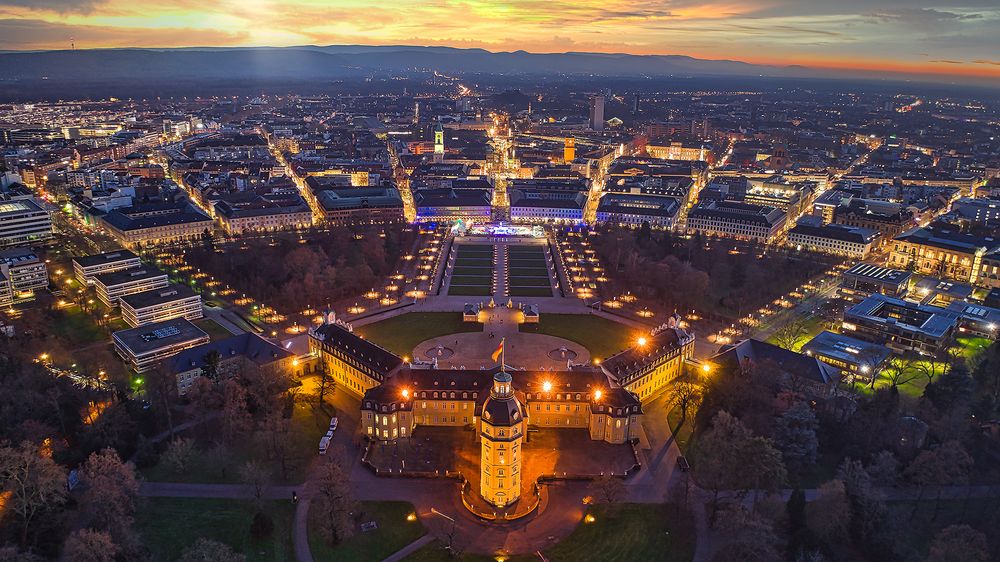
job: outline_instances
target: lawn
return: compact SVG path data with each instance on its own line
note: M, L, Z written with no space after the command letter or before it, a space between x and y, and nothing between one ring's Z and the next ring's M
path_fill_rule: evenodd
M549 286L551 282L548 277L509 277L509 287L544 287Z
M327 410L317 409L314 402L300 398L296 404L292 414L290 438L290 449L287 480L283 479L278 461L269 461L265 452L252 434L228 447L223 461L214 458L206 452L213 446L211 438L216 432L203 424L181 435L194 439L198 448L183 471L178 473L162 463L141 470L145 479L151 481L197 483L241 483L238 470L249 460L255 459L263 462L265 467L271 469L273 482L294 484L304 481L309 464L318 453L317 447L320 437L327 431L330 419L334 411L329 405Z
M212 341L217 341L222 339L226 339L235 335L215 321L209 318L203 318L193 323L207 333Z
M171 562L178 559L184 549L202 537L225 543L245 555L248 561L289 562L295 560L291 536L291 529L294 516L294 505L285 501L268 501L263 504L262 511L271 517L274 523L274 529L270 537L258 542L252 541L249 531L254 512L251 502L244 500L190 498L146 498L141 505L137 514L135 526L141 537L143 544L149 548L154 561Z
M553 547L543 552L548 559L554 561L609 561L656 560L662 562L686 562L693 559L695 531L693 519L686 513L666 504L621 504L617 505L595 505L587 512L596 518L592 523L581 523L571 535Z
M453 275L451 278L451 285L460 286L492 286L492 276L487 275L475 276Z
M451 286L448 291L448 296L489 296L493 294L492 290L490 286Z
M696 412L690 411L683 425L679 427L681 416L681 409L675 405L668 413L668 424L678 446L683 455L690 455L690 446L693 442L694 430L694 424Z
M552 297L552 290L548 288L530 287L512 287L508 289L509 296L514 297L519 296L526 297Z
M587 348L593 358L604 359L630 346L637 335L638 330L604 318L592 315L554 314L547 314L543 312L537 325L522 325L520 329L560 337L575 342Z
M488 276L492 278L493 267L475 267L465 266L459 267L457 266L452 268L451 274L454 276L462 276L473 275Z
M455 267L479 267L492 268L494 264L492 258L488 257L480 258L463 257L465 256L456 258L455 263Z
M65 341L72 347L82 346L107 339L107 334L94 320L91 316L76 305L71 305L59 310L60 320L48 323L47 328L52 330L57 337Z
M411 355L416 345L425 340L454 333L483 331L480 324L463 322L461 312L423 312L405 314L356 328L355 331L367 339L401 356Z
M508 268L508 272L509 276L514 277L524 276L531 277L549 277L549 272L547 268L537 267L529 267L527 268Z
M382 560L424 535L426 531L420 520L408 521L407 516L415 512L413 505L406 502L359 502L360 514L358 525L371 521L377 522L377 529L365 533L356 528L353 537L335 547L331 546L321 537L315 514L311 510L309 525L310 548L313 557L317 562L354 561L377 561Z

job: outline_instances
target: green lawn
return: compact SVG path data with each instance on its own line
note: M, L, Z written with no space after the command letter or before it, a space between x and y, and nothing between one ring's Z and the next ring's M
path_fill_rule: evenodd
M540 333L564 338L582 345L589 350L593 358L604 359L630 346L640 330L594 315L548 314L543 312L537 325L521 325L522 330Z
M508 268L508 275L512 277L524 276L531 277L548 277L549 273L548 269L543 267L531 267L527 268Z
M967 360L973 359L978 355L986 350L993 342L987 338L975 337L960 337L955 339L958 342L960 349L959 355Z
M681 409L678 407L673 407L668 413L668 424L674 436L676 442L682 454L685 455L690 455L690 447L694 433L694 419L696 412L690 411L683 425L679 427L681 416Z
M488 251L492 254L494 247L492 244L458 244L456 247L458 251L462 252L467 251Z
M91 316L76 305L72 305L61 309L57 312L58 320L49 323L46 328L51 329L57 337L67 342L70 347L78 347L108 339L107 333L95 321Z
M458 286L492 286L492 276L485 275L479 276L453 275L451 278L451 285Z
M249 531L255 510L249 501L241 500L186 498L146 498L139 506L135 527L156 562L174 562L184 549L203 537L228 544L235 550L244 554L248 561L273 562L295 561L294 551L291 539L291 530L295 507L289 501L265 501L261 511L271 517L274 523L274 529L270 537L258 542L252 541Z
M207 452L213 445L211 440L216 434L211 425L202 425L191 429L183 435L195 440L197 450L183 472L178 473L162 463L141 470L146 480L153 481L197 483L240 483L239 468L252 459L260 460L271 471L274 483L299 483L304 480L309 464L318 453L319 438L328 430L332 407L327 411L316 408L314 402L302 399L296 403L292 416L292 425L289 439L291 451L288 458L288 478L284 480L277 460L267 460L266 452L253 437L253 433L229 446L224 461L213 459Z
M595 517L592 523L581 522L571 535L541 553L551 562L587 562L636 561L687 562L693 559L695 532L692 518L683 511L677 512L674 507L666 504L595 505L587 512ZM408 562L445 562L453 559L462 562L483 562L497 560L495 556L474 552L476 545L456 545L466 551L459 558L450 558L441 541L433 541L404 560ZM504 558L508 562L526 562L540 560L536 555L518 555Z
M480 324L463 322L461 312L428 312L424 313L410 313L397 316L375 323L356 328L357 333L400 356L411 355L416 345L425 340L432 338L454 333L483 331Z
M493 294L490 286L454 286L449 288L448 293L449 296L489 296Z
M310 548L313 558L318 562L329 562L380 561L421 537L426 531L419 519L412 521L407 520L408 515L414 513L413 505L406 502L360 502L360 512L359 525L371 521L376 521L378 528L364 533L357 528L353 537L334 547L324 541L320 534L314 512L311 512L309 527Z
M463 266L459 267L457 266L452 269L451 275L458 276L476 275L492 277L493 267L475 267Z
M509 277L509 287L545 287L549 286L551 282L548 277Z
M549 288L527 287L511 287L508 291L509 295L513 297L519 296L532 297L551 297L553 292Z
M487 257L483 258L457 257L453 267L479 267L492 268L494 264L492 258Z
M207 333L212 341L215 341L229 338L235 335L215 321L209 318L203 318L194 322L197 326Z

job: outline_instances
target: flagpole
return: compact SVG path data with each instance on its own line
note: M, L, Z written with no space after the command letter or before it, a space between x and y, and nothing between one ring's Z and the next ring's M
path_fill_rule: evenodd
M505 338L502 338L501 343L501 371L505 371Z

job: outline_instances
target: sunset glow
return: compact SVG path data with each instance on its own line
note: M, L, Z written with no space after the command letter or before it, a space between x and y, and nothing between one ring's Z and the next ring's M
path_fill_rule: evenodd
M726 0L567 1L535 2L524 0L433 0L419 3L388 0L374 4L363 0L270 2L266 0L205 2L171 0L149 3L114 0L26 0L0 5L0 48L14 50L127 47L274 46L346 44L441 45L502 51L521 49L532 52L589 51L687 55L702 58L739 60L753 63L985 77L1000 76L995 29L1000 19L1000 6L990 2L963 0L945 5L926 2L787 0L734 2Z

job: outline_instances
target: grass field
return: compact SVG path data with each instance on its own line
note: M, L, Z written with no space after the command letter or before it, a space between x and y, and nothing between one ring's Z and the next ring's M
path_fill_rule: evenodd
M455 267L484 267L493 268L493 262L492 258L472 258L460 257L455 259Z
M582 345L589 350L593 358L603 359L630 346L638 335L638 330L604 318L592 315L554 314L547 314L543 313L540 317L540 322L532 328L522 324L522 330L540 333L564 338Z
M480 275L492 277L493 267L456 266L452 268L452 275L455 276Z
M480 324L463 322L461 312L422 312L404 314L375 323L359 327L355 331L367 339L401 356L409 356L417 344L425 340L454 333L483 331Z
M511 297L523 296L521 297L551 297L553 293L550 288L528 287L510 287L507 291Z
M207 333L212 341L215 341L228 338L234 336L231 332L210 318L203 318L193 323Z
M451 284L455 286L490 286L492 283L492 275L480 275L476 276L468 275L453 275L451 278Z
M414 505L404 502L360 502L360 512L359 525L371 521L376 521L378 528L367 532L356 530L354 536L334 547L329 544L321 537L315 516L311 513L309 524L309 539L312 556L318 562L330 562L377 561L382 560L422 536L426 531L419 519L407 522L407 515L414 513Z
M569 537L542 552L547 559L553 562L592 562L637 561L687 562L693 559L695 530L692 517L665 504L619 504L594 506L587 512L595 518L591 523L581 522ZM457 558L450 558L440 542L434 541L404 560L408 562L443 562ZM463 562L477 562L497 559L485 554L468 553L457 559ZM524 562L540 559L532 554L505 558L508 562ZM475 550L475 545L468 545L466 550Z
M247 560L253 562L290 562L295 560L291 536L294 507L291 502L279 501L264 502L261 511L270 516L275 524L271 536L258 542L252 541L249 531L254 514L254 510L249 501L241 500L186 498L147 498L138 511L135 526L156 562L172 562L178 559L184 549L202 537L228 544L235 550L245 555Z
M51 330L61 339L65 341L72 347L82 346L107 339L107 334L94 320L90 315L75 305L71 305L58 310L59 319L49 323L46 327Z
M550 279L547 277L510 277L509 282L509 287L547 287L550 283Z
M489 296L493 294L490 286L450 286L448 293L449 296Z
M197 483L240 483L239 470L249 460L258 460L271 472L273 481L277 483L299 483L305 478L309 461L318 454L317 449L320 437L327 431L331 414L315 407L313 402L298 400L293 410L289 440L288 478L284 479L277 461L269 461L262 445L251 435L229 446L223 460L214 459L207 452L213 445L210 439L216 432L204 425L192 429L182 435L194 439L197 449L183 471L178 473L162 463L140 470L145 479L151 481Z
M455 264L452 269L448 294L453 295L484 296L491 295L493 288L493 278L492 274L494 251L491 245L463 245L455 246L457 252Z
M508 273L510 276L537 277L549 277L549 272L547 268L536 267L524 268L516 268L508 267Z

